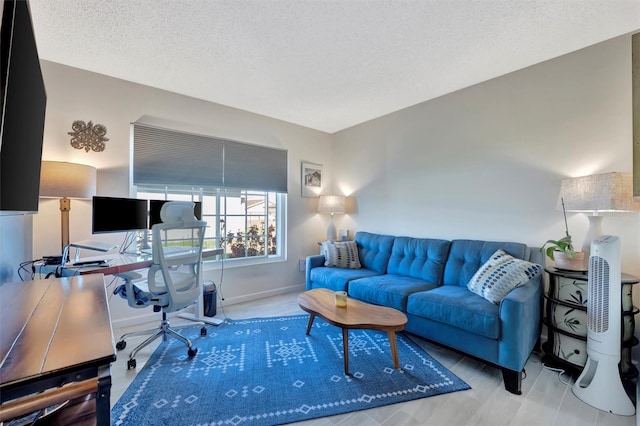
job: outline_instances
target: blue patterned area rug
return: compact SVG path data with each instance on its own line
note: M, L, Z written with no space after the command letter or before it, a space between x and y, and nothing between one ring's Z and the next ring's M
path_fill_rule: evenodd
M188 360L185 345L171 338L160 345L113 408L111 414L112 425L275 425L334 415L468 389L468 385L432 358L402 333L396 335L401 370L394 370L387 334L368 330L349 330L349 377L344 374L342 339L341 330L317 318L309 336L305 335L308 315L282 317L230 320L217 327L208 327L208 335L200 338L198 326L181 331L192 340L199 353L193 358Z

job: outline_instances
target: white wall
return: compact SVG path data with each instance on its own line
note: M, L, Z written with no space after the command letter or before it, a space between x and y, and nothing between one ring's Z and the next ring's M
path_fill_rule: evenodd
M0 285L9 282L15 282L20 281L20 276L26 280L30 279L30 264L27 270L19 273L19 266L22 262L26 262L32 260L32 215L0 215Z
M298 258L317 252L317 241L324 237L328 218L315 212L317 199L300 197L300 161L324 164L325 191L350 195L351 212L336 219L336 227L410 236L521 241L534 246L564 234L562 215L555 207L561 178L611 171L632 172L631 85L631 37L621 37L371 121L331 135L250 113L44 61L43 66L48 97L43 159L70 161L94 165L99 169L98 194L128 196L129 124L143 116L188 131L289 149L288 261L245 268L225 268L224 295L230 302L289 289L304 282L304 276L298 269ZM622 239L623 271L640 276L640 217L633 215L604 218L604 231ZM34 256L59 252L59 214L57 200L42 201L40 214L34 216ZM75 119L105 124L110 140L103 154L72 149L67 133ZM73 200L71 214L71 241L90 237L90 203ZM569 229L579 247L588 226L586 215L569 213ZM112 311L116 320L130 315L131 310L113 300ZM209 272L216 281L219 270Z
M317 253L317 242L323 231L310 232L309 222L316 220L317 199L302 198L300 194L300 161L328 164L332 140L328 134L243 111L54 63L43 61L42 66L48 98L43 153L43 160L66 161L92 165L98 169L98 195L115 196L129 196L130 123L144 118L145 122L183 130L288 150L289 174L287 249L287 261L242 268L230 268L231 261L226 263L223 288L225 297L230 303L243 297L254 297L275 293L303 285L305 278L298 265L299 258ZM34 216L33 255L38 256L60 253L60 216L58 200L42 200L39 213ZM92 121L106 126L108 140L104 152L78 150L71 147L68 133L74 120ZM70 241L89 238L110 240L120 244L124 235L91 235L91 201L72 200L70 216ZM116 321L140 312L127 308L122 300L112 298L112 315ZM208 271L204 278L218 281L219 270Z
M562 213L555 208L562 178L613 171L632 172L631 37L625 36L408 108L337 133L333 163L336 191L354 197L354 211L338 220L336 226L399 235L517 241L536 246L565 235ZM635 214L604 218L603 232L619 236L622 242L623 271L640 276L640 216ZM569 229L579 248L589 225L585 214L569 213Z

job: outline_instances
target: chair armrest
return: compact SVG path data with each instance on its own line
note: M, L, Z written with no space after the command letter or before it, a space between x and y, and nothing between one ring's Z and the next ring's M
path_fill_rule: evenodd
M120 272L114 275L121 278L126 281L133 281L139 279L143 277L140 273L133 271L130 271L126 272Z
M542 320L542 282L541 273L523 285L511 291L502 301L500 307L500 317L502 328L499 346L499 364L516 371L521 371L540 336Z
M129 306L135 308L142 308L147 306L151 303L151 299L147 291L147 284L142 275L133 271L129 272L114 274L125 282L114 289L114 294L117 294L126 299Z
M320 267L324 266L325 260L325 255L313 255L311 256L307 256L305 266L306 266L305 270L306 276L306 289L309 290L311 289L311 280L310 276L311 274L311 270L315 267Z

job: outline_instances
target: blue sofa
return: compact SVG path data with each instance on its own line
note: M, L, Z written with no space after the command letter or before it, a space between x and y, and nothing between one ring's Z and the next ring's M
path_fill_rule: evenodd
M350 297L370 303L397 308L408 316L407 331L467 354L501 368L506 390L521 395L521 382L525 363L539 341L542 323L543 286L540 272L528 281L512 290L497 304L469 290L467 285L474 275L497 250L501 249L515 258L542 264L542 254L520 243L467 240L453 240L401 237L359 232L354 236L361 268L354 269L324 266L326 257L322 254L306 257L306 289L326 288L336 291L347 291Z

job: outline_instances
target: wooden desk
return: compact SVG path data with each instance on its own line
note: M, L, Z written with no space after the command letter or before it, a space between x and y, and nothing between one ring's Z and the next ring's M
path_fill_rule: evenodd
M84 276L0 284L0 321L2 325L0 340L0 421L16 417L69 399L70 395L92 395L84 398L83 409L94 409L87 418L86 412L79 422L77 418L61 420L62 423L90 423L106 426L110 424L110 363L116 360L116 354L103 275L96 274Z
M149 268L152 264L152 255L140 255L116 253L114 254L104 254L100 256L86 257L80 259L81 261L96 260L106 260L109 262L108 266L88 266L76 267L67 265L63 268L55 265L36 265L36 269L43 277L49 274L56 274L60 276L85 276L93 274L114 275ZM204 316L204 310L201 296L196 302L194 313L183 312L179 314L180 317L194 321L202 322L213 325L220 325L224 320ZM222 255L225 251L219 247L214 249L204 249L202 253L203 259Z
M66 264L63 268L59 265L45 265L41 263L36 264L36 271L45 277L48 274L67 277L74 276L96 274L110 275L142 269L150 267L152 263L152 255L139 255L115 253L116 254L104 254L100 256L85 257L80 259L81 261L100 260L106 260L108 264L104 266L98 266L94 265L88 266L74 266L71 264Z
M81 258L80 261L101 260L105 260L109 263L104 266L73 266L69 263L63 267L56 265L46 265L40 264L36 265L37 271L41 274L57 274L61 276L73 276L94 274L113 275L148 268L152 265L152 256L143 254L138 255L130 254L115 253ZM223 254L223 249L204 249L202 255L203 259Z

